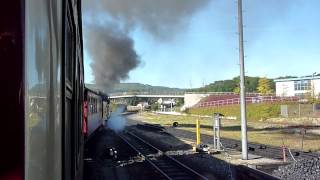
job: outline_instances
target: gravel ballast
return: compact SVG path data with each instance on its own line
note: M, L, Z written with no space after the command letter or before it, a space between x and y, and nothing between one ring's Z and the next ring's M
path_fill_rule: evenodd
M282 179L298 180L299 179L309 179L311 180L320 179L320 157L317 158L300 160L296 162L286 166L283 166L273 172L273 175L278 177Z

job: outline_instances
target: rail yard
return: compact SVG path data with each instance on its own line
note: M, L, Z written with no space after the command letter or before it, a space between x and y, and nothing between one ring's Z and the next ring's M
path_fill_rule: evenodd
M319 1L284 0L280 1L218 0L93 0L57 0L51 1L21 0L17 1L4 1L0 7L0 59L2 63L0 75L2 101L1 116L0 180L161 180L165 179L172 180L320 180L320 50Z
M141 114L137 113L126 113L124 106L119 106L116 112L113 112L108 121L126 120L122 129L113 130L108 127L109 123L92 138L87 144L85 151L85 179L104 179L108 177L120 179L289 179L294 177L287 173L296 169L303 169L307 175L295 176L297 179L304 178L317 179L319 176L316 170L318 166L319 153L315 152L306 152L294 149L285 149L264 144L252 143L248 143L249 160L241 160L241 142L236 140L224 138L221 139L222 150L218 152L213 149L213 135L201 134L201 139L202 149L195 149L196 134L178 127L180 126L162 126L158 124L154 124L146 123ZM283 153L285 153L286 162L283 161Z

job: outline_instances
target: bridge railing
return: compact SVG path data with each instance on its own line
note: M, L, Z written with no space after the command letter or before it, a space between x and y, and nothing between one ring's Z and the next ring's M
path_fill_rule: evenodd
M231 92L185 92L185 94L201 94L216 95L239 95L239 93ZM267 96L275 96L275 93L265 94L257 93L247 92L246 95L249 96L264 96L262 95Z
M176 95L193 94L200 94L217 95L237 95L237 93L231 92L186 92L182 91L176 92L155 92L149 91L151 92L144 91L146 92L129 92L113 93L109 93L110 96L118 96L135 95ZM257 93L246 93L246 95L251 96L260 96L263 94ZM273 96L276 94L266 94L269 96Z
M183 95L186 93L184 92L160 92L162 93L158 92L124 92L122 93L109 93L109 96L124 96L139 95Z

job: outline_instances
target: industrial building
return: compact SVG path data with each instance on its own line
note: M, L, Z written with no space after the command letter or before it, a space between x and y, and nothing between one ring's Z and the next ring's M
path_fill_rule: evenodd
M284 97L289 96L299 96L303 97L307 94L308 94L313 97L318 98L319 98L320 92L320 75L315 75L311 76L307 76L296 78L278 79L274 80L276 84L276 95Z

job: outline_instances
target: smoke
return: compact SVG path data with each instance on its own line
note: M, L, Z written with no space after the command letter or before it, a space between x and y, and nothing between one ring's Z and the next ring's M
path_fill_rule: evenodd
M119 132L123 130L126 124L126 120L121 116L117 116L117 117L110 118L107 122L107 124L108 128L109 128L115 131L115 132Z
M135 27L138 26L142 27L145 31L150 33L158 38L165 38L174 35L177 31L182 29L186 25L188 21L195 12L209 3L210 0L133 0L94 0L96 1L84 0L84 7L89 9L89 14L94 14L93 9L97 12L104 12L113 20L121 23L125 30L131 30Z
M93 71L95 81L97 86L105 89L111 86L112 84L128 77L128 72L132 69L136 67L140 62L139 57L134 49L134 44L133 40L120 30L116 31L110 26L93 25L87 35L87 47L94 61L90 64Z
M119 105L116 110L116 111L111 114L111 116L107 122L107 126L111 129L117 132L119 132L123 130L126 124L126 119L121 116L120 114L124 112L126 107L123 105Z
M134 42L130 35L131 32L137 28L139 28L153 36L156 40L163 41L168 41L178 32L183 30L188 23L192 15L201 8L206 6L210 0L122 0L83 0L85 45L93 61L91 65L95 83L100 87L105 89L114 83L119 82L120 80L128 78L128 72L140 64L140 58L134 48Z

